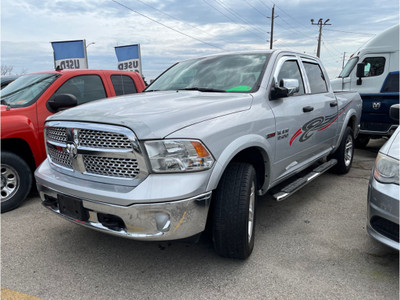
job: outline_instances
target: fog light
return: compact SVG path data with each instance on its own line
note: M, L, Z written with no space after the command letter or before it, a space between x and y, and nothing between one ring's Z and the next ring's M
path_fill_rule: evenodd
M162 232L166 232L169 231L171 222L170 221L170 216L166 213L156 213L155 216L157 227L158 231Z

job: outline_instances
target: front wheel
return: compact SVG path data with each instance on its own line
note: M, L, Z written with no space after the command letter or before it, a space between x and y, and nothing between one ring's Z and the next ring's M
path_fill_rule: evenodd
M341 142L339 147L336 151L331 157L337 159L338 162L332 169L333 172L339 174L344 174L348 173L351 167L354 155L354 139L353 130L349 127L347 127L344 134Z
M1 213L6 212L14 209L20 205L24 201L28 194L31 188L32 182L32 173L27 163L19 156L13 153L4 150L1 154Z
M251 255L254 245L255 219L256 195L256 172L251 164L239 162L233 162L228 166L223 175L218 186L213 206L213 236L214 248L219 255L230 258L245 259Z

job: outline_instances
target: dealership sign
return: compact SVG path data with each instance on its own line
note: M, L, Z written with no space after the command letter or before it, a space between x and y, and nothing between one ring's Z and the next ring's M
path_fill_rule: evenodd
M141 74L142 75L141 57L140 48L140 44L133 44L135 45L131 45L121 46L115 47L115 50L118 61L118 69L121 70L135 71Z
M75 40L73 41L69 41L51 42L53 48L55 69L87 69L88 67L86 51L86 40Z

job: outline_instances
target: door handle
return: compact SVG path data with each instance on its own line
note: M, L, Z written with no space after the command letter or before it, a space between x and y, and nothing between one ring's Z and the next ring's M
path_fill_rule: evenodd
M314 110L314 107L310 106L305 106L307 107L303 107L303 112L310 112Z
M338 105L337 101L332 101L334 102L330 102L330 107L336 107Z

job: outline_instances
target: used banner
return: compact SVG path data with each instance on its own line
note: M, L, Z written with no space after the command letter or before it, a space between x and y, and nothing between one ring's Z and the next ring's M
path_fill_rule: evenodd
M118 69L121 70L135 71L141 74L142 76L141 57L140 48L140 44L133 44L135 45L131 45L121 46L115 47L115 50L118 62Z
M86 40L75 40L73 41L67 41L51 42L53 50L54 58L55 69L88 69L87 57L86 50Z

